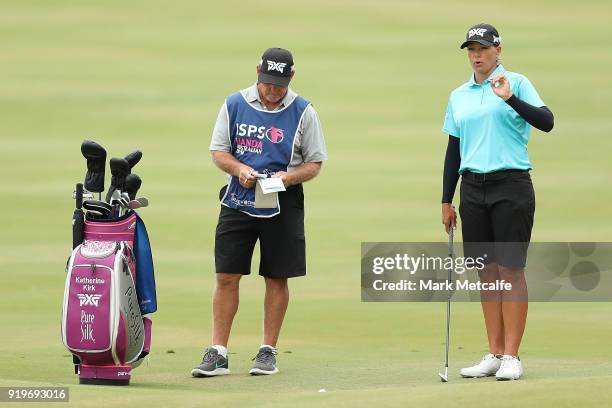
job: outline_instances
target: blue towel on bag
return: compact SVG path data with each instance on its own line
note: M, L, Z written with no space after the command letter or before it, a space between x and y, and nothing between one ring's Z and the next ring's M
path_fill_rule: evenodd
M134 242L134 253L137 267L136 288L140 309L143 315L155 312L157 308L156 291L155 282L153 261L150 244L145 224L138 214L136 213L137 218Z

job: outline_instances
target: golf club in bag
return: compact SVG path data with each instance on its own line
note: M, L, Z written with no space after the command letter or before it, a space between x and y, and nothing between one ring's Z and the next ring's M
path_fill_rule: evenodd
M84 238L84 215L82 210L83 200L83 184L79 182L76 186L75 202L76 202L74 213L73 212L72 225L73 249L82 243Z
M451 305L452 289L451 291L452 274L454 271L454 265L453 236L454 235L453 230L454 226L450 223L449 233L448 248L449 252L449 256L451 260L451 266L448 270L447 281L447 297L446 320L446 328L445 351L445 363L444 374L439 373L440 378L442 382L448 382L449 353L450 329Z
M106 159L106 151L102 146L95 142L90 140L84 140L81 145L81 152L87 161L87 170L84 183L85 189L91 192L95 192L99 193L99 199L104 188L105 169Z
M152 323L150 316L157 308L153 263L149 241L145 225L138 213L128 207L119 216L113 217L109 203L89 199L82 203L82 207L86 212L81 230L82 238L78 238L77 222L73 221L73 249L67 265L62 315L61 330L63 343L73 355L73 361L80 384L129 385L132 369L138 366L150 352ZM73 220L78 219L78 212L83 216L80 206L84 194L81 186L77 185L76 195L77 207Z

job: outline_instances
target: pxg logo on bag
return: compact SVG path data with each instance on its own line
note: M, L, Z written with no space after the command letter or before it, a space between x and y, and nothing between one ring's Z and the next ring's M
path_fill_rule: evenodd
M79 306L91 306L98 307L99 301L102 296L103 295L97 294L77 294L79 301Z

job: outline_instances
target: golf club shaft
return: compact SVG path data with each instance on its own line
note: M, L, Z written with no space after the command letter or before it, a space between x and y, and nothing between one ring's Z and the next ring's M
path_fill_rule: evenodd
M447 311L446 332L445 363L445 367L448 368L449 358L450 327L451 309L451 298L452 294L450 284L452 280L452 272L454 268L453 245L454 234L453 231L453 226L451 223L449 231L449 255L451 259L451 266L448 270L447 281Z

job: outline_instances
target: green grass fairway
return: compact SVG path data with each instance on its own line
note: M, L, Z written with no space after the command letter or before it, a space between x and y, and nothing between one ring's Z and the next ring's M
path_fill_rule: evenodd
M503 65L528 76L557 117L553 133L533 132L530 147L537 203L533 241L611 241L612 230L608 203L612 201L611 133L612 12L609 1L516 1L509 3L438 1L172 1L3 1L0 12L0 211L2 215L0 250L0 386L68 386L73 407L310 407L314 406L481 407L612 407L612 305L608 303L532 303L522 353L526 375L522 381L499 383L493 379L461 380L457 369L480 358L487 348L479 304L457 304L453 311L450 383L440 384L437 373L444 363L445 304L371 304L360 302L360 242L365 241L444 241L439 206L442 164L447 139L440 131L449 92L471 74L464 51L458 48L468 26L486 19L497 26L504 40ZM318 179L306 185L308 254L308 277L290 281L292 299L279 345L279 375L251 378L247 373L260 341L264 281L255 275L242 280L241 304L230 342L230 377L192 380L190 372L210 340L212 287L214 280L213 239L218 210L217 193L225 178L209 159L210 134L223 97L255 81L255 67L263 50L272 45L292 49L298 70L292 88L314 102L323 123L330 157ZM155 257L159 310L154 316L153 352L148 363L134 371L130 388L79 386L60 336L60 310L71 239L72 189L86 172L78 146L87 137L105 145L111 158L140 147L145 156L135 171L144 179L141 191L152 203L141 212L147 223Z

